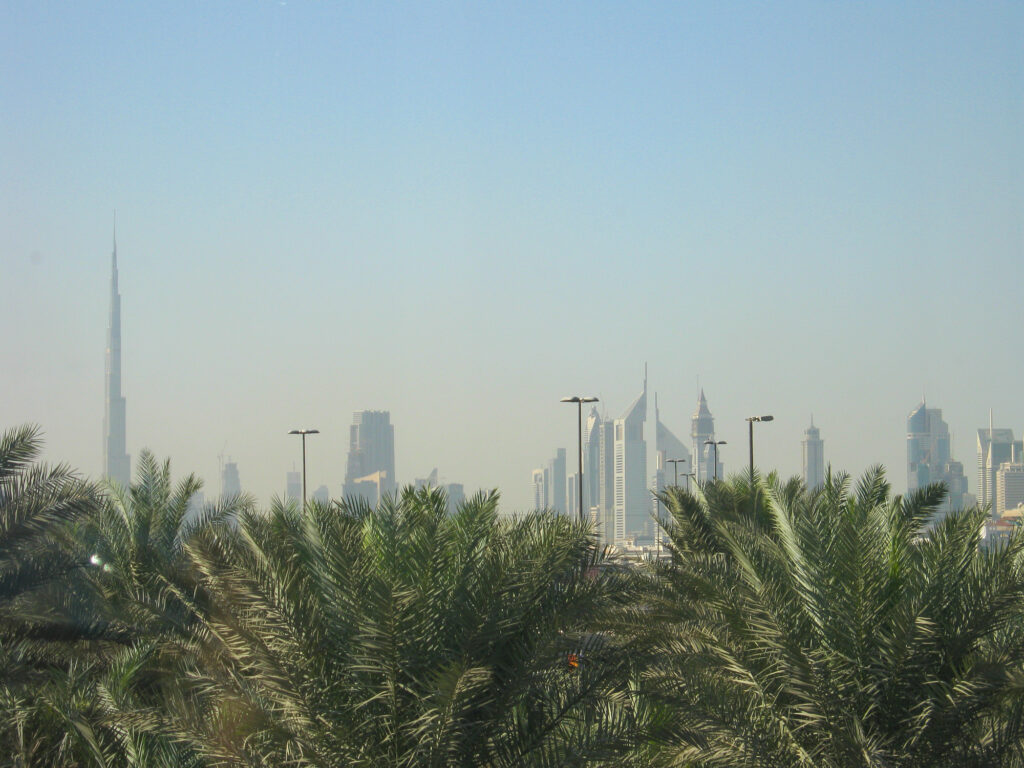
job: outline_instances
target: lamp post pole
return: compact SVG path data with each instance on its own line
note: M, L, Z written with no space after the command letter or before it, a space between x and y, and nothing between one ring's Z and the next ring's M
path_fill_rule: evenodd
M713 446L714 450L714 480L718 481L718 446L727 444L727 441L715 441L710 439L706 439L703 444Z
M667 459L666 462L668 463L672 463L674 467L674 485L678 488L678 463L686 463L686 459Z
M302 439L302 455L303 477L303 511L306 507L306 450L305 439L307 434L319 434L319 430L315 429L294 429L287 434L294 434L301 435Z
M582 404L585 403L597 402L599 398L591 396L572 396L563 398L559 401L565 403L573 403L578 404L578 510L579 522L583 522L584 518L583 499L583 462L582 439Z
M751 481L753 484L754 470L753 435L753 426L754 422L770 422L775 419L772 415L748 417L746 419L749 428L748 432L749 436L749 466Z

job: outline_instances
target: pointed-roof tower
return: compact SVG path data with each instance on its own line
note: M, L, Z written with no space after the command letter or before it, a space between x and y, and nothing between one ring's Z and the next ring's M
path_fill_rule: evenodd
M130 458L126 452L126 402L122 393L121 370L121 301L119 293L115 213L111 269L110 294L110 306L106 354L104 438L104 477L127 487L130 481Z

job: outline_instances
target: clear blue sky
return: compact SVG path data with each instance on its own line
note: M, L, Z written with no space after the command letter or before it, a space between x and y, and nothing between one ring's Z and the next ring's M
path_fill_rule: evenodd
M48 435L48 454L92 474L100 471L104 348L112 210L118 212L130 453L147 446L217 487L217 453L235 457L245 486L264 499L281 490L299 448L286 430L308 424L324 432L310 444L310 484L340 488L352 410L389 409L396 427L398 479L425 476L435 464L446 480L501 489L510 509L527 506L529 474L560 446L575 449L575 414L557 402L564 394L595 392L616 416L638 392L645 360L669 427L686 436L700 378L724 440L727 470L743 465L746 414L773 412L777 421L758 430L759 463L798 473L802 433L813 411L832 464L855 472L881 461L904 488L904 418L922 397L943 410L974 489L974 431L994 408L998 425L1024 432L1024 3L443 3L269 2L65 3L12 0L0 6L0 423L40 422Z

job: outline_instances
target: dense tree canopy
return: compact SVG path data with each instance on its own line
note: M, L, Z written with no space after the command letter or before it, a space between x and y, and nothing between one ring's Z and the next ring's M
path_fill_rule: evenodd
M593 531L553 513L500 516L497 493L477 495L450 516L441 491L408 489L372 509L354 499L300 507L276 502L265 512L244 497L190 511L198 480L172 481L170 466L143 452L131 488L92 485L62 467L38 466L39 433L26 427L0 436L0 766L539 766L598 765L902 767L1024 766L1024 565L1021 536L992 552L978 545L985 510L965 509L938 520L944 489L935 486L905 498L893 495L879 468L855 482L838 475L811 492L796 480L742 477L664 493L666 559L631 564L598 549Z

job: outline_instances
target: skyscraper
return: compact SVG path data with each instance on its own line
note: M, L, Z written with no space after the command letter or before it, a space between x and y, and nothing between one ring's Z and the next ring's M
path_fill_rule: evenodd
M110 307L106 354L104 437L104 477L126 487L130 484L130 458L126 452L126 401L122 394L121 369L121 303L118 285L116 230L113 241Z
M990 411L988 428L979 429L977 436L978 471L978 503L983 506L990 505L995 508L996 497L995 488L996 474L1002 463L1015 461L1016 456L1021 456L1022 441L1014 441L1012 429L993 427L992 415Z
M820 431L814 424L812 415L810 425L805 431L805 438L802 442L802 469L804 483L807 489L812 490L823 486L825 477L824 469L823 441L820 437Z
M383 495L396 493L397 487L395 472L394 445L394 428L390 422L389 411L361 411L354 414L350 434L350 443L343 492L344 497L361 496L372 505L376 505Z
M923 400L909 415L907 421L907 480L908 492L913 492L934 482L941 482L944 469L950 460L950 436L948 426L942 418L942 409L929 409Z
M724 478L724 467L720 460L716 463L717 452L714 446L704 444L708 440L715 441L714 420L709 408L703 389L701 389L697 406L692 417L691 432L694 459L696 466L694 470L699 481L707 481L717 477Z
M221 481L222 487L221 498L226 499L240 495L242 491L237 463L230 460L223 465Z
M286 472L286 487L285 500L289 502L295 502L301 506L302 500L302 476L300 472L294 470Z
M542 468L537 468L532 471L532 481L531 481L533 500L533 510L546 510L548 505L547 472Z
M597 457L599 480L598 517L600 529L600 540L603 545L613 544L615 540L615 461L614 420L606 419L598 423Z
M909 415L907 421L907 488L910 493L934 483L943 483L947 489L947 497L942 509L943 513L969 506L973 500L967 492L967 483L962 464L951 457L951 436L947 423L942 419L942 409L928 408L923 400Z
M1024 463L1018 462L1003 462L996 473L995 486L995 496L994 515L1000 516L1024 502Z
M557 448L555 457L548 462L548 503L550 508L561 514L567 514L566 484L567 480L567 453L565 448Z
M614 421L614 536L617 543L629 537L646 535L651 529L649 491L647 484L647 448L642 429L646 420L647 396L647 379L645 370L643 391L621 417Z

